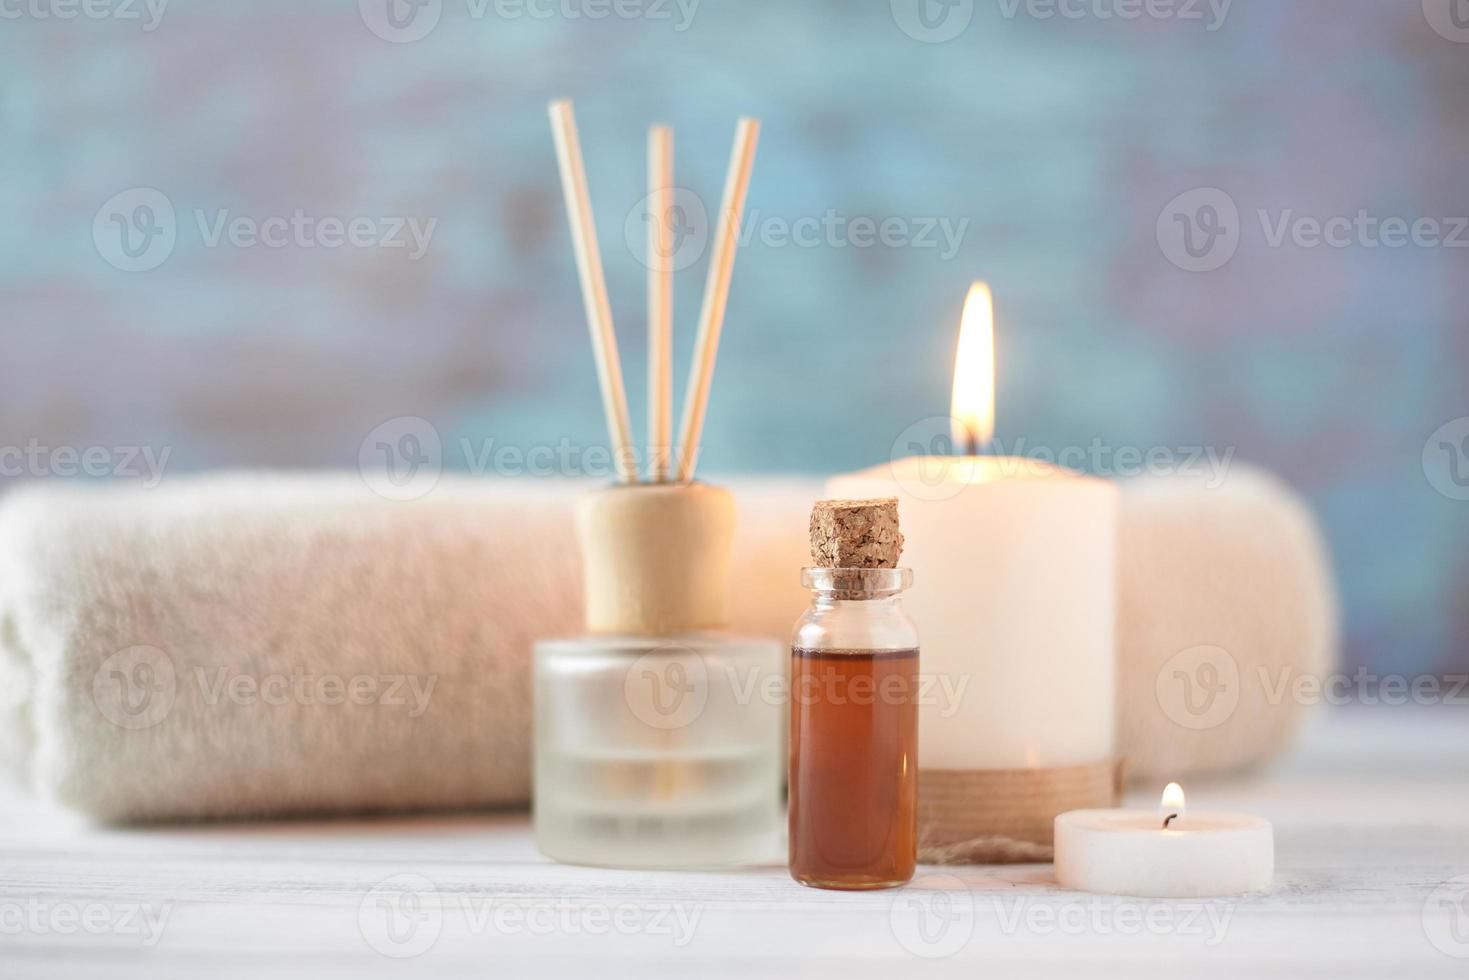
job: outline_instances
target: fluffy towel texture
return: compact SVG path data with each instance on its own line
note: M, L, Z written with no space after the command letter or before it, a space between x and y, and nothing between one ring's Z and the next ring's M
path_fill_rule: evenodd
M1123 483L1119 537L1119 746L1132 780L1160 784L1184 775L1238 769L1265 761L1287 746L1309 705L1291 699L1291 684L1301 676L1325 680L1337 660L1338 614L1329 560L1314 519L1299 495L1261 471L1235 464L1218 488L1199 478L1141 478Z
M41 486L16 491L0 503L0 761L44 796L101 819L137 820L470 807L525 803L530 792L530 646L534 638L580 631L582 585L571 512L582 485L445 479L421 501L391 502L372 495L357 477L245 475L173 480L154 490ZM1318 673L1329 666L1335 623L1328 570L1313 523L1296 496L1273 481L1236 465L1223 489L1211 490L1182 481L1139 481L1124 492L1119 630L1121 746L1137 775L1162 778L1255 762L1283 746L1301 709L1263 698L1257 668ZM732 613L740 632L784 638L807 600L796 573L805 562L808 513L822 486L814 482L733 484L738 509ZM1198 688L1181 713L1168 688L1183 669L1199 684L1226 649L1243 679L1236 708L1225 717L1229 694Z
M21 729L30 784L66 806L106 819L148 819L502 804L526 799L530 710L526 650L539 622L563 627L577 616L578 595L562 580L573 543L555 494L520 494L510 520L502 488L443 485L426 501L410 504L380 500L356 480L207 478L142 490L47 487L18 494L0 511L0 603L6 666L28 674L31 715ZM336 703L336 684L372 684L366 703Z
M239 476L179 480L152 490L44 486L11 494L0 510L0 747L4 763L41 795L100 819L134 820L445 808L523 803L530 797L531 702L529 656L532 639L580 630L581 584L571 513L582 486L541 482L520 484L446 479L428 496L412 503L383 501L354 477ZM736 605L746 628L784 636L804 602L796 577L809 493L775 494L798 505L781 518L745 522L784 530L785 551L761 548L758 534L742 535Z

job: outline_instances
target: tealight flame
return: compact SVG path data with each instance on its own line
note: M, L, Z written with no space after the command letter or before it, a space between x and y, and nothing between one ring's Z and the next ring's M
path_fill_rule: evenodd
M971 285L964 307L956 356L951 411L953 436L957 451L974 455L993 438L995 427L994 315L992 294L987 284L977 281Z
M1161 798L1159 810L1160 815L1163 819L1165 829L1175 820L1182 817L1186 811L1185 793L1177 782L1171 782L1165 788Z

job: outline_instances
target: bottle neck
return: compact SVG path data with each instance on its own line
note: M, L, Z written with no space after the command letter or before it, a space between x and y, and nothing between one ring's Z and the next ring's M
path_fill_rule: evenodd
M915 649L918 642L916 628L903 608L902 594L911 580L908 569L806 569L802 576L812 593L811 604L797 626L792 646L805 650L869 651Z
M802 570L802 584L814 593L818 603L825 597L835 601L875 601L894 600L912 584L912 571L906 568L846 568L810 567Z
M865 593L859 594L825 590L813 590L812 607L820 611L827 611L847 607L859 607L873 613L878 613L897 609L901 604L901 593Z

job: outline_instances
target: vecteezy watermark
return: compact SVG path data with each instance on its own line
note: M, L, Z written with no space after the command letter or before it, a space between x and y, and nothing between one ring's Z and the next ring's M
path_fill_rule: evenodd
M1274 210L1261 208L1254 210L1260 231L1259 243L1267 248L1329 249L1469 248L1469 217L1437 216L1385 216L1360 208L1355 214L1319 216L1302 214L1291 208ZM1192 272L1211 272L1228 264L1242 244L1248 224L1242 220L1236 200L1225 191L1213 187L1190 190L1172 199L1163 209L1156 222L1156 239L1166 259L1178 268Z
M703 905L680 902L616 902L590 901L581 895L507 899L473 892L444 893L435 882L422 874L408 873L391 876L370 889L358 907L358 928L370 948L385 956L402 959L427 953L446 930L471 937L528 935L535 936L648 936L666 939L673 948L684 948L694 939L703 914Z
M1216 188L1200 188L1179 194L1165 206L1157 219L1155 232L1158 243L1166 258L1181 269L1192 272L1209 272L1222 267L1232 259L1239 246L1241 229L1238 207L1228 193Z
M603 445L583 446L567 438L528 446L504 443L493 437L479 439L461 438L446 445L435 425L418 416L392 418L374 427L358 445L358 473L371 491L391 501L418 500L433 491L447 465L476 476L597 478L610 479L620 475L624 461L633 471L646 472L652 459L678 459L672 447L630 448L625 458Z
M789 704L838 706L915 705L948 719L958 711L972 680L972 676L928 673L850 676L836 668L813 665L790 677L756 666L733 663L720 656L711 663L700 650L669 643L641 655L629 666L624 676L624 700L634 718L657 730L678 730L698 722L710 702L743 706L756 704L779 708Z
M437 484L443 469L443 444L437 428L425 419L415 416L390 419L373 428L360 442L358 454L358 471L368 488L388 500L405 501L418 499L430 493Z
M117 652L105 659L93 672L92 699L101 715L117 726L131 730L150 728L167 719L181 695L193 696L181 680L190 678L197 687L197 702L213 709L222 705L330 707L348 705L403 709L409 718L420 718L427 710L439 678L433 674L372 673L346 674L312 671L302 667L253 675L230 666L196 667L182 676L170 654L152 645L136 645Z
M597 21L612 19L670 23L674 32L683 33L691 26L702 0L463 0L463 15L473 22L491 19L503 21L563 19ZM362 23L377 37L393 43L410 43L427 37L437 26L445 12L445 0L357 0Z
M737 237L738 246L744 248L755 242L768 249L906 249L938 251L939 260L948 261L957 256L969 229L970 219L944 216L848 215L831 208L818 215L770 215L757 208L744 213ZM624 218L624 239L631 254L644 266L669 271L682 271L702 259L711 239L711 213L697 193L685 188L672 188L661 214L656 214L651 194L639 200ZM657 223L664 229L661 252L649 256L649 225Z
M1004 18L1011 21L1021 15L1038 20L1062 19L1066 20L1131 21L1143 20L1200 23L1207 32L1216 32L1224 26L1234 0L995 0Z
M133 272L149 271L159 266L172 254L177 238L177 223L173 203L161 192L154 188L136 187L120 192L104 202L94 217L92 233L95 247L104 260L122 271Z
M1009 898L994 897L989 900L1003 935L1130 936L1144 935L1186 937L1199 940L1204 947L1215 948L1224 941L1236 909L1235 902L1221 900L1199 901L1148 901L1095 896L1061 902L1017 896Z
M1422 10L1427 21L1434 31L1446 39L1458 43L1469 44L1469 0L1422 0Z
M1233 716L1240 702L1242 687L1238 661L1223 647L1213 644L1199 644L1177 652L1162 665L1155 678L1155 695L1160 708L1171 721L1183 728L1191 730L1208 730L1223 724Z
M1272 670L1260 664L1255 670L1266 702L1272 706L1288 701L1302 705L1328 704L1334 706L1357 704L1368 706L1441 705L1469 706L1469 675L1458 674L1410 676L1392 673L1380 675L1362 666L1350 674L1336 673L1320 676L1285 667Z
M172 903L91 901L87 902L50 901L33 896L25 900L0 901L0 935L63 936L78 935L136 937L143 948L152 948L160 942L173 909Z
M79 19L99 21L139 22L142 32L152 32L160 25L170 0L0 0L0 20L69 21Z
M137 645L116 652L105 659L94 671L92 686L93 703L107 720L124 729L137 730L149 728L161 722L171 712L177 693L177 677L173 660L165 651L151 645Z
M890 448L891 473L905 492L920 500L935 501L950 499L964 490L968 477L980 471L1006 477L1047 475L1057 467L1104 477L1180 476L1200 479L1207 490L1222 487L1235 455L1236 447L1114 445L1095 437L1086 444L1059 447L1031 446L1023 436L1011 442L996 438L989 445L989 452L981 457L968 456L956 446L953 436L957 422L949 416L931 416L907 426L894 440Z
M407 717L417 719L425 713L439 678L436 674L422 675L393 673L348 675L308 671L303 667L257 675L245 673L229 667L219 666L210 671L202 667L194 667L194 675L204 703L212 707L225 703L241 706L265 705L270 706L329 706L348 705L405 708Z
M895 894L889 909L890 930L901 947L914 955L928 959L947 958L965 947L973 936L976 923L975 897L965 882L955 876L946 874L925 874L916 878L905 888Z
M1223 28L1234 0L985 0L994 5L1003 19L1010 20L1025 17L1041 21L1060 20L1134 21L1149 20L1200 24L1209 33ZM893 19L903 33L923 43L942 43L956 38L968 28L974 16L976 0L889 0Z
M1469 417L1461 417L1442 424L1425 442L1422 455L1423 472L1432 488L1446 498L1458 501L1469 501Z
M974 15L975 0L890 0L890 8L894 21L902 32L915 40L926 43L943 43L955 39L967 29Z
M421 259L429 247L439 219L414 216L318 215L297 207L289 214L257 216L237 214L226 208L193 208L191 213L199 244L203 248L332 250L341 248L405 250L408 262ZM136 187L119 192L104 203L93 218L93 241L99 255L114 267L127 272L148 271L159 267L173 254L181 227L172 201L156 188Z
M1443 954L1456 958L1469 958L1469 875L1461 875L1444 882L1433 889L1426 899L1421 913L1424 932L1430 943Z
M370 948L385 956L395 958L409 958L421 955L431 949L438 940L443 928L444 913L443 900L434 881L422 875L406 873L392 876L379 882L367 893L359 904L357 920L359 931Z
M640 656L626 670L623 685L624 700L633 716L650 728L662 731L678 730L693 724L701 717L710 699L711 675L704 657L697 650L670 643Z
M901 947L922 959L950 957L964 948L981 928L992 927L1002 935L1121 936L1155 935L1194 938L1210 949L1224 942L1237 905L1230 901L1152 901L1100 896L1080 898L1035 898L1022 895L976 895L963 880L950 874L921 875L893 897L890 907L890 929Z
M45 445L33 436L23 445L0 446L0 478L42 478L51 477L72 478L82 476L140 480L143 488L152 489L159 485L172 452L172 446L155 447L142 445L100 446Z
M1158 704L1168 718L1182 728L1198 731L1215 728L1229 721L1247 694L1252 702L1276 707L1287 702L1298 705L1428 706L1443 705L1469 706L1469 674L1432 675L1378 674L1361 665L1351 673L1314 674L1289 666L1255 665L1252 671L1243 671L1237 659L1224 647L1214 644L1198 644L1180 651L1166 660L1155 675L1155 692Z

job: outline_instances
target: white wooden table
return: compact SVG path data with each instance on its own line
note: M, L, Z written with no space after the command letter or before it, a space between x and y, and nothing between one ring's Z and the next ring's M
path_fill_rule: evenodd
M1238 901L1164 902L1087 896L1058 890L1047 866L922 868L913 886L893 893L841 894L801 889L778 864L735 873L635 873L557 866L534 852L525 814L410 820L239 825L147 830L96 830L7 798L0 812L0 977L223 977L253 975L359 978L414 973L430 976L748 977L765 974L818 978L903 977L919 971L961 977L1112 976L1469 977L1469 899L1469 836L1469 711L1355 708L1322 714L1293 753L1266 774L1246 780L1189 785L1191 806L1250 810L1274 819L1279 869L1273 890ZM1133 802L1154 806L1151 789Z

